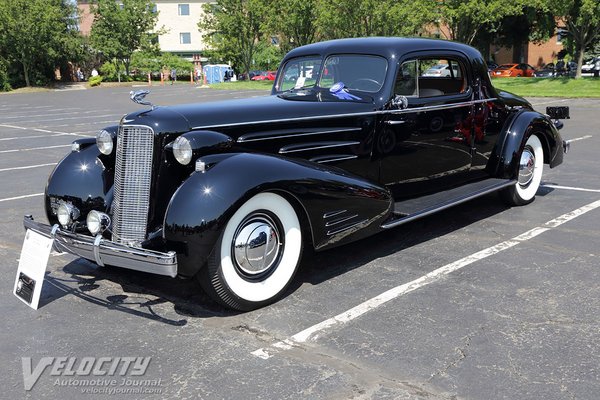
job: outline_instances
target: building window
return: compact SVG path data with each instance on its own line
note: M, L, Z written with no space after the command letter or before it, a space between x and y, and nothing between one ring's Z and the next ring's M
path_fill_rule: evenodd
M568 30L561 28L560 27L557 31L557 44L562 44L562 41L566 38L568 34Z
M190 44L191 42L191 34L188 32L184 33L180 33L180 44Z
M181 16L188 16L190 15L189 4L179 4L178 7L178 14Z

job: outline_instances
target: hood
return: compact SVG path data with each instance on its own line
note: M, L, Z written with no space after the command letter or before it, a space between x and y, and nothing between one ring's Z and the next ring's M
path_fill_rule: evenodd
M153 110L149 110L132 113L123 118L125 123L147 125L153 127L156 133L181 132L193 129L225 126L233 124L284 120L301 117L315 117L327 115L366 112L375 110L375 106L371 97L360 95L343 98L338 98L332 94L309 90L299 92L287 93L262 97L214 102L188 104L165 107L157 107Z

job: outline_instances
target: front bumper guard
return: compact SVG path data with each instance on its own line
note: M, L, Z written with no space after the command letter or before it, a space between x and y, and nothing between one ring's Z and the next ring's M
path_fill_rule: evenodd
M124 245L107 240L100 236L94 237L83 235L61 230L59 225L52 226L36 222L32 216L25 216L23 221L25 229L30 229L46 237L54 239L53 248L60 252L66 252L90 260L101 266L106 264L138 271L173 277L177 276L177 260L176 253L172 251L166 253Z

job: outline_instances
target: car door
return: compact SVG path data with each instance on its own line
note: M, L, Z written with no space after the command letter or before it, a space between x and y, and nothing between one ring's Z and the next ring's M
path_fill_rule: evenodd
M408 107L404 109L392 110L384 117L377 137L374 151L380 159L380 181L389 186L396 198L411 197L434 192L463 183L467 180L471 161L470 128L468 124L471 108L472 91L469 84L470 75L467 60L460 54L436 54L426 53L403 60L399 66L394 88L394 96L405 96ZM423 76L423 71L436 64L449 64L450 75L443 77Z

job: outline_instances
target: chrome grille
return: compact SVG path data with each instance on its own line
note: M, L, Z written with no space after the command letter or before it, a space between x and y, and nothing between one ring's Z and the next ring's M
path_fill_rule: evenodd
M133 245L138 245L145 239L148 219L154 139L154 133L152 129L146 126L120 126L117 138L113 209L113 241L124 244Z

